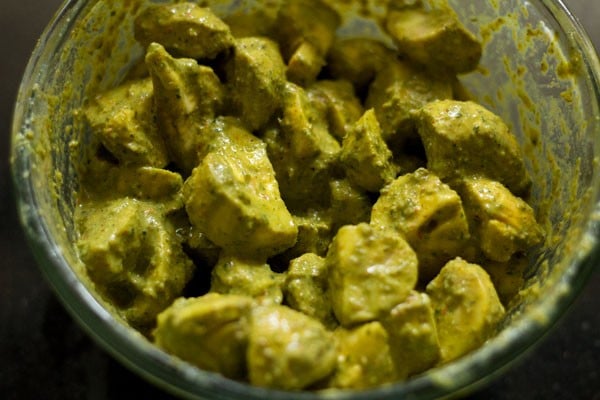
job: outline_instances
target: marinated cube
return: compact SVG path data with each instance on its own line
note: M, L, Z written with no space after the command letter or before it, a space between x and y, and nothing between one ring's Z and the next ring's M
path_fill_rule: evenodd
M113 304L118 314L135 327L145 330L152 325L157 314L167 307L181 292L191 277L193 265L190 259L184 254L174 228L164 216L157 205L127 198L79 206L76 217L80 224L81 230L78 246L81 259L85 263L88 275L100 293Z
M469 101L441 100L431 102L415 113L415 117L419 133L422 139L427 157L427 166L430 171L436 174L443 180L455 180L467 176L484 176L504 184L509 190L519 196L529 190L531 182L525 166L522 151L515 137L501 118L479 104Z
M453 73L465 73L474 70L479 63L482 53L482 46L475 36L465 28L453 11L445 8L426 10L422 8L409 8L390 12L388 16L386 26L389 33L397 44L399 50L409 58L423 65L442 71L449 71Z
M404 379L433 367L438 361L440 357L440 348L432 304L427 294L412 291L410 295L382 318L382 323L389 335L389 345L395 367L397 379Z
M249 37L236 40L233 58L227 63L225 68L227 80L230 90L231 100L235 115L245 123L250 131L257 130L265 125L281 105L283 92L286 80L286 67L279 51L277 44L269 39L261 37Z
M371 224L382 229L390 229L400 233L417 252L419 260L419 273L421 280L425 282L434 277L444 264L459 255L467 244L470 237L469 228L461 199L458 194L435 175L424 169L419 169L413 173L401 176L383 189L381 195L373 207L371 217Z
M213 118L222 109L225 96L225 89L217 76L210 67L200 65L193 59L174 59L161 45L154 43L149 46L145 59L154 85L156 117L160 131L167 145L171 158L180 168L187 175L198 165L211 138L205 131L206 121Z
M349 179L358 186L370 192L378 192L381 188L395 179L397 170L392 161L392 154L382 137L380 126L373 109L370 109L360 118L344 138L340 158Z
M112 183L113 190L123 196L134 197L143 200L163 200L164 204L168 199L178 195L183 187L183 180L180 174L164 169L145 166L132 169L121 169L121 173Z
M234 255L265 259L293 246L297 238L297 229L289 212L280 195L277 182L263 142L248 132L233 120L225 118L217 121L223 136L220 144L214 146L214 150L209 153L184 184L184 196L187 212L192 224L207 235L210 241Z
M153 112L154 91L151 79L145 79L126 83L99 95L92 99L83 110L83 114L92 132L111 154L121 163L132 165L144 165L163 168L169 161L166 145L159 133L152 116Z
M237 38L259 36L272 36L278 19L279 14L284 2L280 0L267 0L259 2L253 1L244 1L243 6L237 7L228 7L226 15L222 16L223 21L228 24L233 35Z
M494 261L507 262L517 251L524 251L541 242L543 238L543 231L536 221L533 209L522 199L515 196L504 186L498 182L483 178L465 178L461 186L460 192L467 211L467 215L478 239L480 247L486 257Z
M338 361L336 371L328 382L330 387L341 389L367 389L393 382L397 378L388 343L388 334L380 322L375 321L350 329L338 328L334 333L338 346Z
M298 86L288 82L284 96L284 103L283 116L280 125L269 127L262 136L267 145L268 153L276 174L282 196L286 203L294 213L300 214L310 209L321 209L327 205L330 197L329 188L329 182L339 162L340 144L328 133L326 117L319 110L310 103L305 91Z
M329 134L327 123L326 116L316 107L311 103L309 97L304 89L291 83L287 83L284 97L284 102L283 117L281 121L281 126L286 136L290 142L292 154L299 158L308 159L321 156L330 158L337 156L340 150L340 146L336 139Z
M145 47L154 42L160 43L176 56L197 59L213 59L221 53L233 47L234 40L229 27L208 8L203 8L192 2L184 2L176 4L153 5L145 9L136 17L134 24L135 38Z
M331 328L337 325L333 313L327 285L327 267L324 258L312 253L307 253L291 261L286 275L285 288L285 297L286 303L293 309L301 312L322 322L326 327Z
M272 306L257 307L252 313L247 358L250 384L262 387L289 390L298 390L303 389L317 382L331 374L336 364L336 355L335 344L332 334L318 321L304 314L284 306Z
M243 296L211 293L197 298L180 298L158 316L156 329L154 331L154 340L157 346L174 355L198 367L209 371L216 372L233 379L241 379L245 377L246 371L246 352L248 341L250 312L253 306L253 299Z
M469 263L462 259L458 258L449 262L443 267L438 276L427 285L427 294L430 296L434 311L441 350L441 362L447 362L453 360L482 345L493 333L505 312L487 272L478 265Z
M328 283L335 315L342 326L347 327L357 324L376 320L403 301L414 287L417 281L417 256L408 244L399 236L375 229L365 223L359 225L342 227L332 241L326 259L328 271Z

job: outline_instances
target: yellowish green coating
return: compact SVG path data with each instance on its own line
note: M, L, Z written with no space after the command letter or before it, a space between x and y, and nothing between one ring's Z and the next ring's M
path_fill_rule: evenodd
M526 255L524 254L512 257L508 262L485 262L485 269L493 283L499 298L507 310L512 304L520 290L522 289L525 282L525 273L529 265L529 261Z
M332 180L329 184L330 196L331 196L329 212L332 219L331 223L332 229L335 232L344 225L355 225L364 222L369 222L372 204L368 195L362 190L347 179L341 179L337 180Z
M340 143L329 133L326 118L312 102L304 89L289 82L285 87L281 126L293 150L293 155L300 159L308 160L319 157L324 158L323 163L325 163L338 154L340 150Z
M379 123L373 109L370 109L358 120L344 138L340 158L349 179L358 186L370 192L376 192L396 178L397 169L391 160L393 156L383 140Z
M481 345L493 332L497 324L502 318L505 311L487 272L479 266L458 258L447 263L436 277L427 286L427 293L430 297L433 306L441 352L441 360L446 363Z
M168 4L151 6L142 11L135 20L135 37L144 47L154 42L160 43L176 56L198 59L213 59L220 53L233 47L234 39L228 26L208 8L203 8L192 2L185 2L177 4Z
M531 181L525 167L523 153L514 136L502 119L484 107L472 101L441 100L428 103L416 113L417 126L427 155L428 169L444 180L451 180L464 176L481 175L504 184L508 189L517 194L526 193L530 187Z
M182 251L173 226L166 218L160 206L132 199L126 198L122 200L100 201L88 207L78 209L77 218L81 232L78 243L81 259L86 265L88 274L100 292L109 299L120 314L134 326L144 329L152 325L157 314L170 304L179 296L192 274L193 264Z
M319 55L325 56L329 50L335 38L336 30L342 21L340 17L324 0L287 0L281 7L279 12L277 24L274 30L274 35L277 39L285 59L289 59L299 46L304 42L312 44Z
M195 60L182 58L177 59L168 54L164 47L157 43L151 43L146 53L145 61L151 76L154 88L154 99L156 114L156 124L164 138L171 158L187 175L197 165L203 152L212 138L206 134L206 121L211 119L222 108L225 95L225 90L219 79L210 67L199 65Z
M394 306L402 302L417 283L417 256L408 244L399 236L390 234L386 231L380 231L365 223L359 225L342 227L332 241L326 259L329 277L329 287L334 313L341 325L346 327L365 322L377 320Z
M333 336L320 322L302 313L283 306L272 305L255 308L252 313L247 354L247 361L250 383L262 387L295 390L305 388L325 378L332 373L335 367L337 353Z
M382 323L389 335L389 345L397 379L405 379L410 376L420 373L436 365L440 358L440 347L433 307L428 295L417 291L412 291L404 302L400 303L382 318Z
M464 28L452 10L444 9L425 10L421 8L406 8L406 9L390 12L387 17L386 28L402 53L412 60L418 63L438 71L457 73L465 73L474 70L477 66L482 54L482 46L473 34Z
M378 71L373 82L369 87L366 103L366 108L374 108L381 127L384 140L392 142L401 147L407 139L415 135L414 119L411 113L418 110L426 104L434 100L452 98L452 81L445 75L434 75L418 67L403 61L392 61Z
M397 378L395 369L390 350L389 337L388 331L377 320L349 329L339 327L334 332L338 350L337 367L335 372L328 382L329 386L340 389L364 389L371 388L394 382Z
M345 38L335 41L328 56L327 63L327 69L336 79L342 79L352 83L358 91L365 90L379 72L385 67L396 60L396 53L377 40L366 38Z
M499 117L475 103L466 101L456 74L475 69L482 47L448 9L426 9L421 1L390 2L386 20L377 21L390 40L337 35L342 19L326 0L283 0L218 18L214 12L191 2L164 3L141 9L132 29L145 53L119 86L90 97L79 112L89 137L80 169L82 173L76 216L79 253L95 289L120 317L166 352L200 368L260 387L285 390L368 389L408 379L472 351L494 334L507 306L521 287L528 254L544 239L533 209L524 200L530 184L522 154L513 135Z
M269 120L277 109L281 106L283 89L286 81L286 68L276 43L269 39L260 37L250 37L236 40L232 59L226 66L226 76L229 87L230 103L234 112L248 127L250 131L255 131L264 126Z
M226 255L221 256L211 273L211 292L226 294L232 294L243 295L254 298L257 303L264 304L281 304L283 299L283 287L285 279L284 275L273 272L268 264L253 261L249 261Z
M299 311L320 321L327 327L331 328L337 325L333 312L327 282L328 273L325 259L313 253L306 253L301 256L291 261L286 275L285 288L285 296L286 304L292 308Z
M517 251L524 251L541 242L543 238L543 233L536 221L533 209L523 200L515 196L501 183L484 178L465 178L460 190L474 233L484 254L492 261L507 262Z
M183 185L183 180L180 174L165 169L148 166L126 166L118 165L98 157L93 157L86 166L86 179L94 184L86 185L80 192L80 198L93 199L99 201L121 199L125 197L158 202L161 209L166 212L180 209L183 205L183 199L181 192Z
M310 208L318 208L327 202L330 195L326 190L334 170L338 165L339 155L342 145L329 133L326 117L311 101L304 88L288 82L285 87L283 105L279 124L268 128L262 136L266 144L269 157L275 171L282 197L290 209L297 213Z
M325 64L325 61L315 45L314 45L309 42L302 42L295 51L290 58L287 65L286 76L289 81L305 87L316 80L322 68Z
M279 0L268 0L264 1L244 1L243 6L230 9L227 14L222 15L223 21L228 24L233 35L237 38L259 36L267 36L271 35L278 21L283 2Z
M346 80L319 80L307 88L307 93L311 102L326 115L327 120L330 133L339 141L341 142L350 130L352 126L364 113L363 107L360 100L355 93L352 83Z
M276 179L267 155L264 143L244 129L244 127L229 119L217 120L223 136L214 150L208 153L186 182L183 189L186 208L191 223L207 234L208 238L217 245L234 255L265 258L276 254L292 246L297 239L297 229L290 214L280 196Z
M329 212L325 211L313 211L291 216L298 230L296 243L285 251L277 256L277 262L282 262L287 266L292 259L296 258L308 253L324 256L333 235L333 222Z
M413 173L403 175L382 190L381 195L373 207L371 217L371 224L382 229L394 230L407 240L417 253L419 260L419 275L422 281L427 281L436 275L444 264L457 255L461 254L467 243L470 236L469 228L461 199L455 191L436 176L425 169L419 169Z
M157 327L154 332L155 343L162 349L204 369L222 374L227 377L238 379L245 375L245 354L247 347L251 311L253 307L253 300L248 297L237 295L223 295L212 293L198 298L187 299L181 298L177 300L166 310L159 315Z
M97 137L108 150L122 163L127 164L163 167L168 163L167 149L163 140L158 131L157 127L152 124L153 116L153 84L149 79L131 82L95 97L84 110L84 115L91 129L96 132Z

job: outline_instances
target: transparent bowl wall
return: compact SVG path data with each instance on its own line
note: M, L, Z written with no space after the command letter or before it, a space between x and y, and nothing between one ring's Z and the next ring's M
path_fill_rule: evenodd
M486 46L481 69L460 79L475 98L508 121L525 150L534 184L532 199L550 236L538 257L532 258L527 286L522 302L511 310L499 333L482 347L457 361L402 383L364 392L306 393L289 393L256 388L199 370L160 351L139 334L114 318L82 277L83 268L73 245L75 237L72 215L78 183L75 164L82 159L88 138L78 126L74 112L90 94L115 85L142 54L142 49L132 41L131 19L140 6L151 1L74 0L65 2L45 32L27 68L16 105L12 137L12 166L19 210L24 228L41 269L68 310L89 333L116 358L149 380L176 394L192 398L233 399L305 399L327 397L346 399L436 398L464 393L494 377L535 344L565 310L581 288L598 258L598 190L600 177L596 158L600 151L598 96L598 60L586 35L560 1L545 0L529 1L514 0L466 2L459 0L449 1L464 22L484 40ZM371 26L354 19L340 31L344 34L378 34ZM228 1L211 1L218 13L228 13Z

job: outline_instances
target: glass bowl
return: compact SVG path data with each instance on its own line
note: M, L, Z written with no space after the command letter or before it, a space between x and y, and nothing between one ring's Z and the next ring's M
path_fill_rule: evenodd
M62 6L44 33L26 69L15 108L12 135L12 170L21 221L40 268L64 305L87 332L118 360L150 381L175 394L190 398L229 399L393 399L397 398L430 399L464 394L495 377L535 345L565 311L585 282L598 259L600 167L597 158L600 153L599 63L592 46L584 31L560 0L449 1L464 23L483 39L486 48L480 69L459 79L475 99L508 121L528 157L527 166L533 178L532 201L549 235L544 246L531 260L518 304L510 309L497 335L480 348L457 360L401 383L359 392L289 392L261 389L200 370L161 351L140 334L115 318L84 278L83 268L74 245L73 213L78 185L76 164L83 158L81 149L89 139L77 129L74 112L90 94L115 85L142 55L142 49L132 41L131 20L140 6L151 1L68 0ZM363 24L357 15L349 14L340 34L375 34L368 24ZM230 1L208 1L218 13L228 13ZM376 15L380 10L375 3L368 2Z

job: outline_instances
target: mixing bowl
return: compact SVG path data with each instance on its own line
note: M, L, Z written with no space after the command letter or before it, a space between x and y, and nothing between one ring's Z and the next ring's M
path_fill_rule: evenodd
M599 62L584 31L560 0L448 1L464 23L484 41L485 49L480 69L459 79L476 100L508 121L527 157L527 167L534 181L530 198L548 235L544 246L531 257L518 303L511 307L497 334L479 349L451 363L436 368L404 382L361 392L292 393L251 387L196 368L161 351L140 334L117 319L87 281L76 247L73 215L78 187L77 165L90 138L76 125L75 113L89 95L116 85L143 54L142 48L132 40L132 21L140 5L152 1L70 0L65 2L45 31L25 72L15 109L12 136L12 170L21 221L40 268L67 309L86 331L116 358L142 376L177 395L192 398L229 399L304 399L331 398L348 399L437 398L463 394L495 377L536 344L566 310L598 261L600 168L597 158L600 149ZM370 24L363 22L364 6L375 16L382 10L378 2L341 2L349 9L339 34L377 35ZM221 16L237 6L252 7L261 2L214 1L207 1Z

